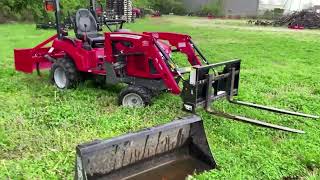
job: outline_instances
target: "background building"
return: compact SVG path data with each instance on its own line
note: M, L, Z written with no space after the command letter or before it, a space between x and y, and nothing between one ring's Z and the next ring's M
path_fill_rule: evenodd
M224 15L229 16L256 16L258 15L259 1L260 0L224 0L223 5L224 11Z
M219 4L220 1L221 3L221 11L223 15L228 16L255 16L258 14L259 0L184 0L185 6L188 12L195 12L199 11L206 5L212 5Z

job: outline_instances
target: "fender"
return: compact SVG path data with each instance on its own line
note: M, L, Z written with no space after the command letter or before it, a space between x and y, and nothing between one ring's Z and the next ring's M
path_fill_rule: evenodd
M72 59L76 66L79 71L87 72L90 67L90 59L91 51L88 51L82 48L82 42L77 40L74 43L69 40L61 39L62 40L56 39L53 42L52 46L55 50L64 52L64 54L68 56Z

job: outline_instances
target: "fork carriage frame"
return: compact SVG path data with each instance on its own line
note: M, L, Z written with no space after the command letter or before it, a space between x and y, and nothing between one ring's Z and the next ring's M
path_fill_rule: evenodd
M211 108L212 103L220 99L227 99L231 103L238 105L241 105L271 112L301 117L318 119L319 117L314 115L310 115L266 106L256 104L242 101L235 100L234 97L238 95L240 76L241 60L237 59L220 63L203 66L195 66L193 71L190 74L189 81L185 81L183 89L181 95L183 102L183 106L184 110L196 113L196 109L199 107L204 107L207 112L214 115L234 120L252 124L264 127L276 129L289 132L298 133L304 133L304 131L298 130L261 121L239 116L228 114ZM216 72L216 68L221 68L222 66L223 70L219 72ZM216 73L210 73L210 71L214 71Z

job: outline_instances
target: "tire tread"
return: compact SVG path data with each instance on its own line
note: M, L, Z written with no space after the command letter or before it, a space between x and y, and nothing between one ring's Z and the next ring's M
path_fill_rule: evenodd
M150 105L152 101L152 94L150 90L146 88L141 86L136 86L130 85L128 86L120 92L118 100L118 102L120 106L122 105L122 101L125 96L126 95L130 93L135 93L139 95L143 100L145 105L146 106Z

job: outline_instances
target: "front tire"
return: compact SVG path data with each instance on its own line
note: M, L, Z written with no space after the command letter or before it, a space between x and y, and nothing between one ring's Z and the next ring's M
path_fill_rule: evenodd
M143 87L137 86L129 86L122 90L119 96L119 105L126 107L143 107L147 106L151 104L152 94L151 96L151 91Z
M62 59L58 59L52 66L50 73L50 78L57 88L62 89L68 89L76 87L76 86L78 83L80 78L80 74L77 70L75 65L72 60L71 60L67 58L60 58Z

